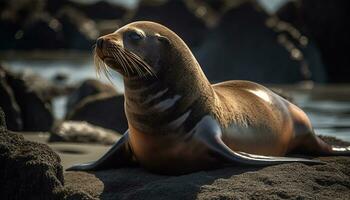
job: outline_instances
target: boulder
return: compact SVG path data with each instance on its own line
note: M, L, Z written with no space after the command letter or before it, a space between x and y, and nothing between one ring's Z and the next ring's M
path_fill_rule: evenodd
M1 107L0 110L0 158L1 162L0 169L0 195L2 199L79 199L95 199L84 192L68 187L64 187L64 183L62 167L60 163L60 159L58 155L50 149L47 145L24 140L23 136L18 133L11 132L6 130L5 117Z
M89 96L85 98L81 101L72 109L68 113L66 120L81 121L85 121L94 125L113 130L118 132L123 133L127 130L127 125L128 127L127 121L124 110L124 96L115 94L104 93L100 93L100 94Z
M326 0L322 1L314 0L297 0L289 2L284 6L278 10L277 15L282 19L292 24L313 40L320 50L322 58L326 68L329 82L338 83L344 83L349 82L349 76L350 70L349 66L350 60L347 52L350 44L350 37L349 39L350 32L348 27L349 23L348 23L350 3L349 1L340 1Z
M100 81L93 79L89 79L84 81L78 87L78 88L71 93L68 98L67 103L66 110L69 111L73 109L80 102L85 98L91 96L102 93L117 94L117 92L111 85L103 83Z
M80 11L70 6L64 6L58 11L55 18L59 21L62 26L62 30L64 39L64 48L74 49L87 50L91 49L95 39L99 36L99 32L94 21L87 17Z
M117 141L120 136L120 134L116 132L96 126L90 124L86 122L68 121L64 121L55 128L53 130L50 135L49 142L65 142L88 143L101 144L108 145L112 145Z
M7 116L6 119L6 123L8 127L9 131L10 130L18 131L23 129L23 124L21 116L21 111L19 106L16 101L14 94L11 87L8 84L6 80L6 76L5 71L4 72L0 66L0 97L1 95L0 102L0 107L2 107Z
M148 3L147 1L141 1L141 2L132 16L127 22L127 23L135 21L142 21L140 20L153 21L162 24L169 28L181 37L191 49L197 47L203 40L208 30L205 24L205 22L200 19L189 9L184 1L180 0L170 1L166 1L165 3L157 4Z
M53 124L54 120L52 112L51 99L45 95L45 86L45 82L41 82L41 84L34 84L35 81L31 81L22 74L20 73L16 74L2 68L0 68L5 74L5 80L6 82L13 92L13 96L20 109L20 113L23 124L22 131L46 131L50 130ZM11 121L13 120L10 113ZM7 96L9 97L4 98L11 98L11 96ZM12 122L8 124L15 123ZM15 105L15 103L12 104Z
M2 130L6 130L7 128L5 116L5 113L3 111L1 105L0 108L0 129Z
M277 84L286 83L295 83L300 81L309 80L317 82L326 82L326 77L325 70L319 54L318 50L313 43L300 35L299 32L290 25L269 15L260 8L259 5L252 3L254 1L248 1L239 6L232 8L225 13L216 27L208 33L203 43L194 52L206 75L211 82L218 82L235 79L242 80L248 80L263 83L273 83ZM293 34L297 35L299 39L293 38ZM302 38L302 42L298 41Z
M64 182L62 171L62 167L60 164L60 159L57 154L52 151L47 145L26 141L24 140L23 136L15 133L11 133L4 128L0 128L0 158L1 162L0 169L0 193L2 198L7 199L52 199L54 191L58 187L62 187ZM3 124L4 116L1 110L0 115Z

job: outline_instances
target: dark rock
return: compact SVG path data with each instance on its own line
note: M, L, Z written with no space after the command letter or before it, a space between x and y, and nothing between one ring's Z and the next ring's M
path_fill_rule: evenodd
M69 112L65 120L81 121L85 121L98 126L116 131L122 133L127 130L127 122L124 110L124 96L120 95L104 93L99 94L95 95L85 98L81 101L71 110Z
M14 94L11 88L8 84L6 80L6 75L4 70L0 67L0 97L1 95L0 101L0 105L3 109L6 114L6 123L8 127L9 131L10 130L18 131L23 129L23 124L21 116L21 111L19 106L16 101Z
M17 133L11 132L6 130L5 117L0 107L0 158L1 162L0 169L0 195L2 199L73 199L82 200L93 199L91 196L82 191L68 187L64 187L63 169L60 163L60 159L58 155L50 149L47 145L24 140L23 136Z
M203 21L196 17L194 13L189 10L184 2L179 0L171 0L159 5L152 5L148 4L144 1L141 2L135 13L128 22L144 20L157 22L164 25L172 30L182 38L191 49L199 45L203 40L206 33L208 29Z
M30 50L31 49L49 49L54 50L60 48L64 48L64 34L62 30L62 25L54 18L45 13L33 17L25 21L24 25L17 31L15 35L16 39L15 44L16 42L16 49Z
M21 49L25 50L38 49L55 49L55 50L64 48L79 49L91 49L93 42L99 34L94 22L77 9L69 5L77 5L77 3L66 1L30 0L14 0L4 2L4 8L0 14L0 27L2 31L0 34L1 49L7 50L12 49ZM53 12L52 7L55 7Z
M123 18L123 17L126 13L127 9L115 3L111 3L106 1L98 1L94 3L82 3L74 1L64 0L48 0L46 3L46 7L49 13L53 15L55 15L57 11L61 9L66 6L69 6L78 10L88 17L92 19L101 20L107 19L111 19L115 20Z
M1 105L0 108L0 129L7 129L5 117L5 115L3 111Z
M64 179L63 181L62 167L60 164L60 159L57 154L52 151L47 145L33 142L25 141L21 135L14 133L10 133L5 130L0 130L0 158L1 162L0 169L0 190L1 198L6 199L53 199L55 189L63 186Z
M46 48L44 49L62 48L63 40L60 24L51 16L45 12L45 1L39 0L14 0L12 1L7 1L4 6L6 8L1 12L0 25L3 31L0 34L1 48L6 50L11 49L22 49L26 50L31 49Z
M99 171L93 172L67 172L64 174L66 185L72 188L81 190L89 194L94 197L104 199L131 199L135 200L148 199L196 199L200 200L219 199L259 199L263 200L280 199L350 199L350 157L331 157L329 158L324 158L326 165L319 165L309 166L299 163L294 163L258 168L259 167L236 166L210 171L202 171L195 173L178 176L163 176L150 173L140 168L129 168ZM129 177L137 177L135 180Z
M84 14L90 18L99 20L108 19L113 20L122 19L127 12L127 9L114 3L113 4L102 0L92 4L77 4L73 6L78 9L84 13Z
M56 127L53 130L50 135L49 142L68 142L89 143L102 144L107 145L111 145L115 143L118 139L120 135L119 133L106 129L96 126L90 124L86 122L64 121Z
M315 0L295 0L297 1L292 1L287 4L278 11L278 16L282 19L291 23L314 41L321 51L322 59L326 67L330 82L349 82L348 74L350 73L349 62L350 64L350 58L348 55L348 49L350 45L349 17L350 2L345 0L334 1L330 0L321 1Z
M19 105L21 113L21 117L23 124L23 131L46 131L50 130L53 124L54 120L50 101L47 98L45 101L45 94L41 93L42 89L39 89L39 87L35 87L35 84L28 79L24 78L23 74L16 74L6 70L6 81L11 88L13 92L15 99L16 103Z
M88 18L80 11L72 7L66 6L57 12L57 19L62 25L62 29L64 37L65 48L76 49L80 49L82 50L87 49L91 49L95 39L99 36L99 32L96 27L95 22Z
M218 26L209 33L203 44L194 52L203 69L210 81L215 82L236 79L267 83L293 83L305 80L312 80L318 82L326 82L326 75L317 50L309 40L308 44L303 37L303 46L299 40L301 36L298 34L298 41L291 35L298 31L289 25L275 18L271 17L266 13L256 4L249 2L228 11L224 14ZM280 31L275 27L269 27L272 23L267 24L268 21L275 22L275 26L280 25L279 27L290 31ZM288 50L290 45L295 47Z
M102 93L115 94L117 94L117 91L111 86L107 84L105 84L97 80L93 79L88 79L90 80L86 80L83 82L81 84L75 91L70 94L68 98L66 110L68 111L72 110L75 106L85 98L91 96Z
M53 81L58 82L62 82L66 81L69 77L68 74L64 73L58 73L53 77Z

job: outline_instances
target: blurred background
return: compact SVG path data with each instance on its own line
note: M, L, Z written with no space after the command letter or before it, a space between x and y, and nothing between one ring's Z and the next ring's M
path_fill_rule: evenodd
M13 130L26 131L50 131L57 120L84 120L96 125L122 132L125 126L117 127L112 124L121 123L112 121L105 124L106 119L96 119L98 110L104 110L103 117L108 109L111 113L122 112L122 102L111 109L108 103L117 101L123 92L123 82L118 74L113 73L113 87L106 85L106 79L96 80L92 56L92 47L99 36L109 33L128 23L139 20L155 21L164 25L176 32L187 44L201 65L211 83L232 79L249 80L267 85L291 99L306 110L321 133L330 134L336 129L339 137L348 138L350 120L349 53L350 40L349 25L349 1L344 0L183 0L1 0L0 5L0 105L6 113L8 126ZM102 98L100 93L111 94ZM120 120L125 120L125 116L120 116Z

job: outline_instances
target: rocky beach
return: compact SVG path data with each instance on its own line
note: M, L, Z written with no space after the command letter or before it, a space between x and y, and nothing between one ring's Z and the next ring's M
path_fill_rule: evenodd
M310 118L316 134L329 144L340 146L350 146L350 99L349 58L347 51L350 41L345 19L349 18L349 3L345 1L313 0L275 1L280 3L272 5L272 1L256 0L185 0L151 0L129 1L98 0L94 1L72 0L6 0L0 2L0 100L0 200L30 199L79 200L101 199L146 200L162 199L209 200L232 200L247 199L262 200L287 199L301 200L305 199L350 200L350 156L310 156L306 158L321 160L324 164L308 165L300 163L282 164L262 167L237 165L175 176L156 174L138 166L133 167L95 171L65 171L73 165L97 160L117 142L128 128L128 122L124 110L124 83L121 75L111 71L112 82L106 77L96 77L92 51L95 47L96 39L134 21L143 20L159 22L177 33L190 48L211 83L229 80L248 80L263 84L279 95L302 108ZM267 9L268 5L275 6L274 10Z
M1 132L0 143L1 177L0 196L5 199L158 199L350 199L350 157L316 157L312 159L321 159L326 164L309 166L301 163L295 163L264 167L235 166L177 176L167 176L151 173L140 167L115 169L90 172L66 172L65 169L77 163L88 162L95 160L105 153L114 142L118 140L123 132L125 122L123 117L115 117L113 122L99 120L102 116L92 114L102 110L109 110L123 115L123 100L118 101L120 94L112 87L96 80L86 80L72 89L67 89L47 87L41 90L32 88L37 84L28 84L27 78L3 69L3 77L11 76L14 82L22 82L22 88L14 88L4 80L0 88L13 96L8 96L8 105L19 105L14 107L3 104L7 109L7 113L14 113L10 119L1 111ZM54 119L51 112L50 103L46 104L45 100L62 93L70 93L67 105L70 111L63 120L51 120L49 128L40 123L36 123L31 118L41 117L44 113L50 113L51 118L44 119ZM312 95L312 99L317 100L337 97L343 100L349 98L346 94L331 88L328 92L329 96L322 95L325 90L316 88L305 92ZM31 105L40 108L49 108L29 112L25 115L20 113L25 111L24 103L17 103L17 99L22 100L14 94L30 95L24 91L31 91L31 99L37 99ZM287 87L272 88L277 92L289 97L290 100L300 102L301 95ZM329 126L331 113L336 112L346 114L349 107L328 109L322 106L315 109L327 114ZM330 137L322 137L328 143L347 147L350 143ZM306 103L303 107L313 113L315 108ZM333 125L333 130L342 125L340 120ZM32 114L29 123L25 116ZM34 82L44 81L38 78ZM22 126L28 123L32 126ZM6 125L6 121L13 126Z
M93 144L48 142L43 135L30 136L25 133L18 133L7 131L3 112L1 112L0 157L2 162L0 173L1 177L0 196L5 199L134 199L350 199L350 157L322 157L314 158L324 161L325 165L318 165L310 166L298 163L285 164L260 168L243 166L234 166L208 171L201 171L180 176L166 176L150 173L139 167L106 170L93 172L65 172L64 169L74 163L94 160L107 150L109 146ZM324 139L331 143L341 145L350 145L350 143L343 142L330 138ZM35 142L29 140L41 141Z

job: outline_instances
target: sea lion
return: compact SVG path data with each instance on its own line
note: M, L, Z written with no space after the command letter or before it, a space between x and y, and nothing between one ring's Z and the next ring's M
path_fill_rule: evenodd
M117 71L123 75L125 87L125 109L129 128L119 141L103 156L98 160L91 163L75 165L67 170L96 170L108 168L118 168L138 164L152 172L173 175L188 173L200 170L215 168L228 164L267 165L292 162L315 163L320 163L320 161L301 158L279 157L295 151L321 155L349 155L350 151L349 147L338 148L330 146L321 140L314 134L310 121L304 112L296 106L259 84L247 81L229 81L211 85L202 71L200 66L185 43L173 32L160 24L144 21L130 23L111 34L102 37L97 40L96 50L97 68L108 74L106 65L100 65L99 60L104 62L110 68Z

